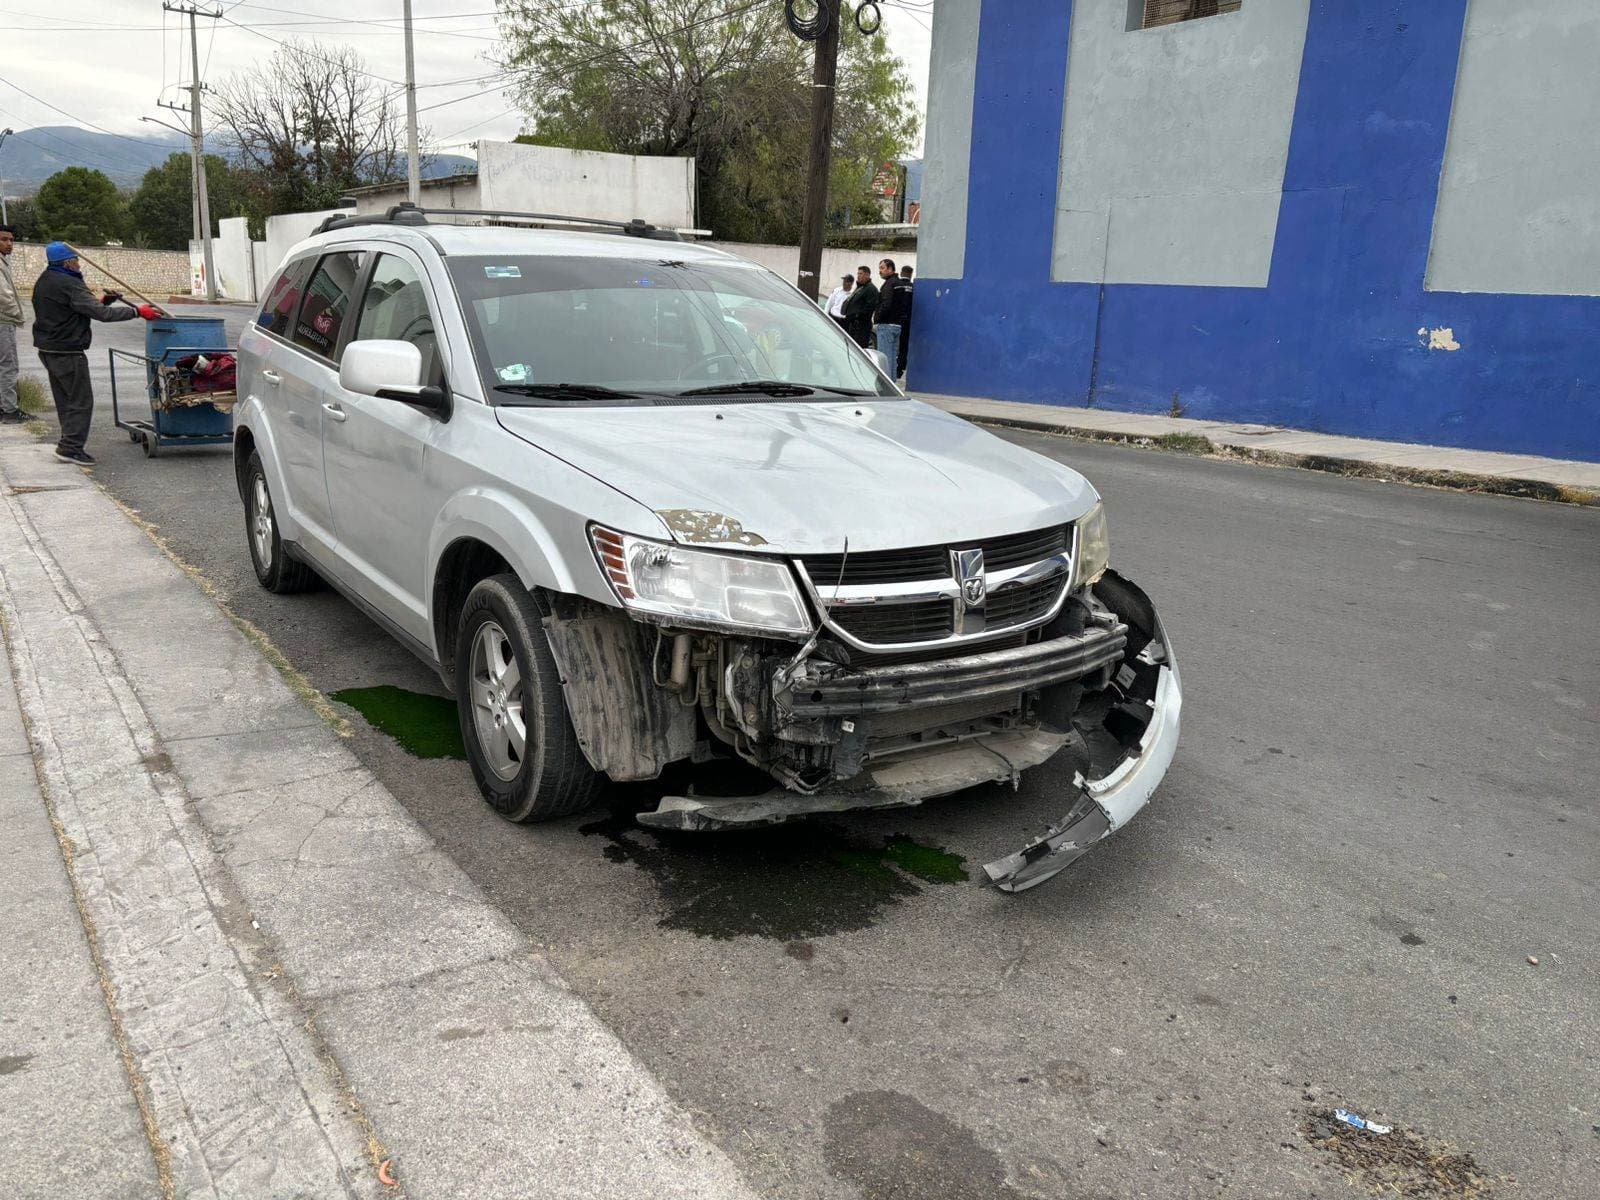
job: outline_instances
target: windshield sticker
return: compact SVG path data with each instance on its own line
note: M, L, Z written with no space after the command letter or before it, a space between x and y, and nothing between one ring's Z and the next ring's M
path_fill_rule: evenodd
M485 265L484 270L485 277L492 279L508 279L521 277L520 267L513 265Z
M635 285L639 287L646 288L653 287L653 281L648 278L639 278L634 281Z
M523 383L528 381L531 375L530 369L526 364L514 363L498 369L496 373L502 382L511 383Z

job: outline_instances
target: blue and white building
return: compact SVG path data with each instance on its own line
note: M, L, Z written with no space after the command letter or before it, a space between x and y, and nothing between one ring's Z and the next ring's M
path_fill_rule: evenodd
M1360 436L1600 460L1600 0L941 0L936 7L911 386L922 391L1165 414L1267 423Z

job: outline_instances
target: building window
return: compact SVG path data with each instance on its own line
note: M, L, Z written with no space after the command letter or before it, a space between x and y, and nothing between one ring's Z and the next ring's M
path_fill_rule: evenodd
M1148 29L1241 10L1242 0L1130 0L1129 29Z

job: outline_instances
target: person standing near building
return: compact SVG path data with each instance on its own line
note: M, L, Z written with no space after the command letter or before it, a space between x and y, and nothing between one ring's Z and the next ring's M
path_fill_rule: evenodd
M19 369L16 335L25 320L24 311L16 291L9 259L14 247L14 228L8 225L0 225L0 423L19 423L25 419L18 402L17 384Z
M900 340L898 365L898 377L906 376L914 313L914 267L908 263L900 267L900 275L906 294L905 319Z
M847 330L862 348L869 344L873 314L879 297L878 289L871 281L871 270L865 265L860 265L857 270L855 285L843 308Z
M841 284L833 290L828 299L826 306L826 312L843 328L849 329L844 313L844 304L853 290L854 276L847 274L841 277Z
M109 292L97 301L83 279L77 252L65 242L55 241L46 247L47 267L35 283L32 299L34 312L33 341L49 379L61 429L55 453L56 460L77 465L93 465L96 460L84 449L95 403L86 352L91 343L91 321L114 322L141 318L152 321L163 314L152 305L113 307L120 296Z
M892 259L884 258L879 262L879 274L882 282L874 312L877 339L876 347L887 359L887 371L897 379L900 372L900 345L904 326L909 315L910 285L901 278Z

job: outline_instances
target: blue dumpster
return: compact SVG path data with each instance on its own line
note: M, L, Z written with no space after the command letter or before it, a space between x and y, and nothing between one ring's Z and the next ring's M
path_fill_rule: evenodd
M198 355L214 359L218 354L233 353L227 342L225 323L223 317L166 315L147 323L144 362L146 389L151 411L151 421L121 419L115 365L118 357L138 358L123 351L111 350L113 414L116 425L128 432L131 441L142 442L146 455L155 456L162 448L175 445L211 445L231 443L233 435L232 408L237 395L231 390L207 390L197 387L191 361Z

